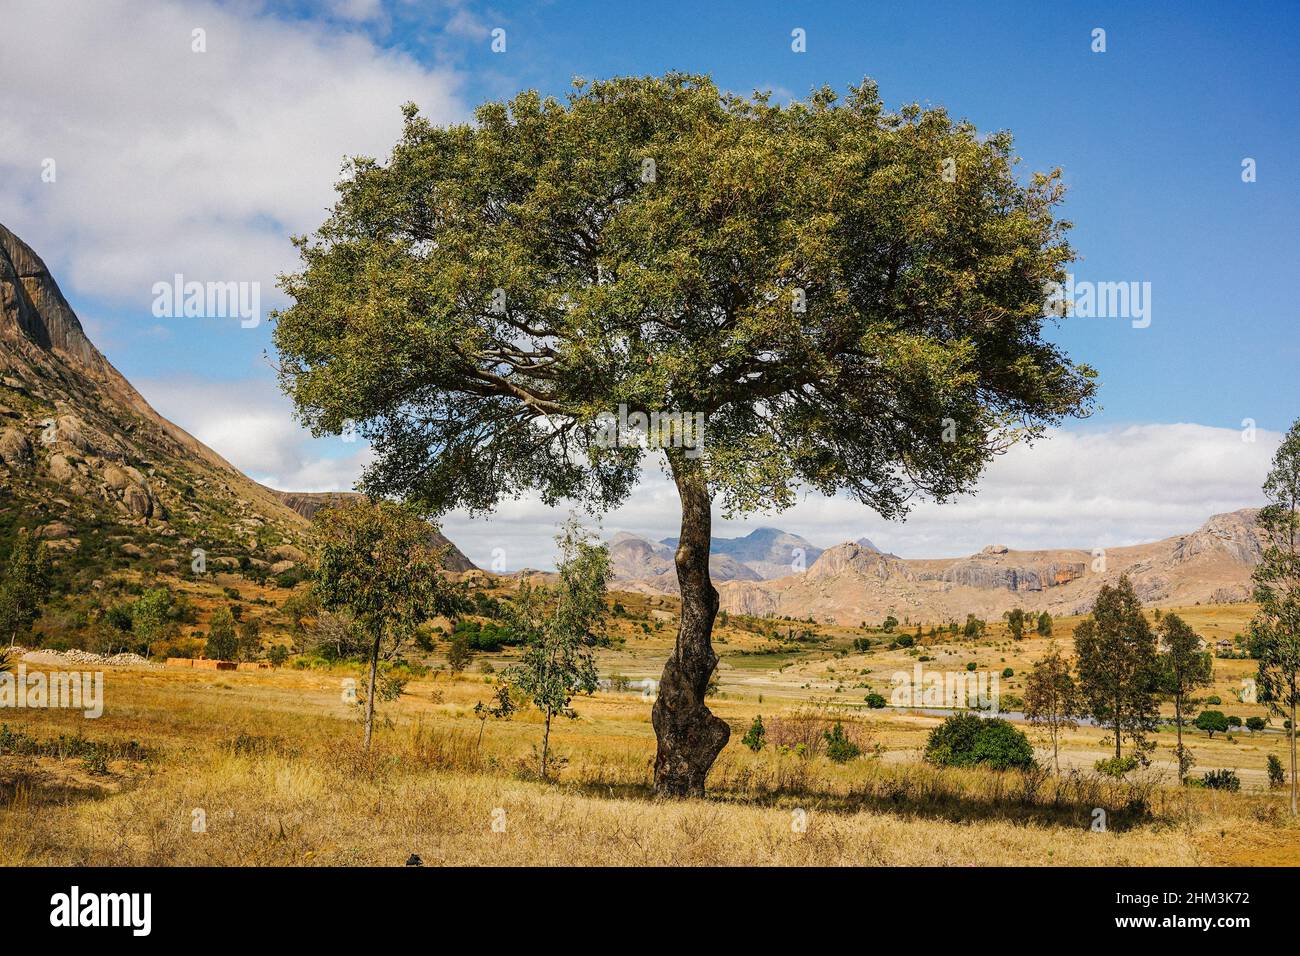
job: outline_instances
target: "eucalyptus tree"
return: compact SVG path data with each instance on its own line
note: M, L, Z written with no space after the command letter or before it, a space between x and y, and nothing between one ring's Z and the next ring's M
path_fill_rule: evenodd
M1259 697L1273 713L1285 719L1289 739L1292 815L1297 815L1296 736L1296 712L1300 697L1300 420L1292 425L1277 451L1263 488L1268 504L1259 511L1258 522L1264 541L1263 559L1253 574L1254 598L1259 607L1250 627L1251 644L1258 659L1257 678Z
M827 88L789 105L721 92L708 77L674 74L576 84L564 100L528 92L478 108L475 123L439 127L406 105L404 132L387 159L355 158L346 166L331 215L313 235L296 239L303 267L282 282L293 303L276 318L282 381L303 420L320 435L352 428L371 442L376 455L361 484L369 493L398 495L432 515L457 506L479 514L533 489L548 503L577 499L595 512L624 502L637 486L644 455L658 459L681 497L681 529L675 559L682 608L675 647L666 662L652 716L657 739L655 786L664 794L698 794L730 731L705 705L705 692L717 662L710 638L719 603L708 566L712 515L786 509L801 492L846 493L887 518L900 517L917 494L941 500L969 489L993 454L1091 406L1095 375L1044 338L1044 292L1074 256L1053 209L1063 194L1058 171L1017 179L1009 133L982 136L941 109L886 110L870 80L839 97Z

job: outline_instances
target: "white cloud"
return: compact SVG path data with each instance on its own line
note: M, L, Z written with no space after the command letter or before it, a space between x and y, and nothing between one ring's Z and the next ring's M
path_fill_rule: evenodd
M288 235L310 231L323 220L345 154L384 155L396 140L401 127L400 104L413 99L436 121L464 118L450 71L428 69L403 54L379 48L363 35L329 30L317 23L279 20L254 3L225 6L201 0L98 0L94 3L6 0L0 35L0 201L9 225L37 249L52 250L61 280L100 301L148 308L151 284L179 272L195 280L261 281L264 303L272 294L276 274L297 265ZM334 10L360 20L379 11L377 2L344 0ZM56 160L56 182L41 182L42 160ZM206 52L192 52L192 31L205 30Z
M191 376L137 381L135 386L157 411L205 443L254 480L279 490L304 491L350 490L372 457L370 447L360 440L350 443L337 436L315 440L293 420L291 403L269 380L253 379L230 382L213 382Z

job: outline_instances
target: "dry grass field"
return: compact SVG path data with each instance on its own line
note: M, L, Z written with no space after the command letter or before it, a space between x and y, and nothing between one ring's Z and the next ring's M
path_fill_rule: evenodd
M649 701L637 693L602 692L576 700L577 720L558 722L552 737L558 768L547 782L535 776L541 725L535 712L481 724L472 707L491 698L493 674L477 671L508 656L481 659L464 675L436 668L381 708L382 724L372 753L361 752L357 707L342 700L342 683L360 672L345 666L235 673L108 667L103 718L56 710L6 710L0 735L0 865L401 865L414 853L427 865L530 864L637 865L1188 865L1300 863L1300 827L1289 817L1283 792L1268 789L1264 769L1267 753L1285 754L1282 734L1193 735L1197 774L1220 766L1236 769L1243 782L1239 793L1178 787L1169 761L1173 734L1162 730L1152 766L1121 782L1096 775L1091 764L1106 753L1099 728L1081 727L1065 737L1062 774L937 769L920 761L924 740L939 717L863 707L864 684L888 695L888 674L916 663L905 648L853 654L848 630L805 652L755 655L753 634L722 628L720 688L710 706L733 726L733 737L710 777L707 800L657 801L650 788L654 746ZM846 764L741 746L743 731L760 712L767 720L797 712L846 722L865 755ZM926 646L933 667L1010 667L1018 676L1047 646L1041 638L1012 642L995 629L984 641ZM673 634L670 621L647 634L640 626L600 657L602 675L655 676ZM1186 608L1185 617L1207 637L1239 631L1251 608ZM1227 713L1263 714L1259 706L1238 704L1229 693L1254 666L1250 661L1216 661L1217 685ZM1073 622L1061 621L1056 633L1067 649ZM1093 829L1099 808L1105 812L1106 831ZM1017 693L1016 676L1002 690Z

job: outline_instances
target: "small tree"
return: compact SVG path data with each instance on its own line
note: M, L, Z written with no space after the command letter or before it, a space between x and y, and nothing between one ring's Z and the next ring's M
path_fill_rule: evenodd
M366 499L319 511L313 521L317 547L316 590L323 608L348 612L369 642L369 677L366 698L364 747L371 748L379 662L382 646L387 642L387 656L395 656L422 619L447 612L453 603L452 592L440 574L441 552L433 543L436 529L409 509L388 501Z
M1260 701L1268 705L1271 712L1286 719L1289 740L1292 816L1297 814L1297 776L1296 711L1300 698L1300 420L1293 424L1276 453L1263 489L1269 503L1259 512L1258 523L1265 540L1263 560L1254 573L1254 598L1259 606L1250 626L1250 644L1258 660L1256 678Z
M1014 640L1019 641L1023 639L1026 625L1026 615L1024 610L1020 608L1014 608L1004 613L1004 617L1007 622L1008 631Z
M1211 739L1215 732L1227 732L1230 726L1227 718L1223 712L1216 710L1202 711L1196 718L1193 724L1196 728L1207 732Z
M1188 711L1200 702L1192 694L1199 688L1210 686L1213 678L1212 655L1201 650L1201 640L1177 614L1169 613L1162 617L1157 627L1167 651L1159 656L1159 682L1161 692L1172 698L1174 704L1177 741L1175 751L1178 762L1180 780L1184 779L1194 764L1194 756L1183 744L1183 729Z
M262 649L261 632L260 624L257 619L249 617L240 622L238 628L238 652L241 659L247 661L255 660L261 656Z
M761 715L756 715L749 729L742 739L742 743L752 751L757 753L764 747L766 734Z
M1037 617L1036 630L1037 634L1041 636L1051 636L1053 629L1053 619L1051 613L1044 611Z
M1138 759L1146 762L1146 752L1154 747L1146 737L1155 730L1158 720L1158 701L1156 695L1158 675L1156 640L1129 579L1125 574L1116 586L1102 585L1091 613L1075 630L1075 645L1078 658L1078 682L1089 713L1112 732L1117 760L1122 756L1122 742L1126 738L1132 742Z
M1274 754L1270 753L1267 758L1266 767L1270 789L1279 789L1286 785L1286 777L1284 768L1280 759Z
M51 566L46 546L24 529L20 529L16 536L0 579L0 632L8 635L10 648L15 645L18 635L30 629L39 616L51 585Z
M172 635L176 630L177 625L172 615L173 605L172 595L168 589L160 587L146 590L132 606L132 630L141 653L149 654L149 649L154 643Z
M1059 776L1059 737L1062 731L1076 727L1082 703L1068 660L1063 657L1053 642L1046 656L1035 663L1027 676L1024 697L1024 713L1029 723L1046 728L1052 745L1054 770Z
M986 622L978 618L973 614L968 614L966 622L963 631L965 637L969 639L976 639L982 636L986 626Z
M472 659L473 651L470 642L470 632L466 629L453 629L448 639L448 649L447 656L448 666L452 673L460 673L467 668Z
M512 696L510 685L505 683L499 683L495 690L493 702L489 704L480 701L475 704L474 712L480 721L480 729L476 745L476 751L480 748L486 722L490 718L500 720L509 720L517 709Z
M238 652L238 641L235 622L228 606L223 604L213 612L210 621L205 653L209 659L220 660L233 660Z
M577 717L570 704L577 693L592 693L599 683L591 648L601 642L600 628L605 611L605 599L610 572L608 548L592 543L585 532L571 521L557 539L561 548L560 583L552 590L523 583L509 616L514 629L527 637L522 662L507 669L503 677L520 691L544 714L544 731L540 760L540 777L547 778L551 726L554 716ZM544 607L549 598L555 606Z
M1249 716L1246 721L1246 727L1253 733L1264 730L1267 725L1267 719L1259 716Z

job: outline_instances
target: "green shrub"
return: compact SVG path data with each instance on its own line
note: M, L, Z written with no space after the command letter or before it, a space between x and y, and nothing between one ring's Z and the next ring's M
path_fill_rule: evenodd
M1284 786L1286 781L1284 768L1282 763L1276 754L1269 754L1267 758L1267 771L1270 789L1278 789Z
M766 734L761 715L756 715L752 724L742 740L742 743L752 751L757 752L761 750L765 744L765 738Z
M948 718L931 732L927 740L924 758L929 762L943 766L985 766L999 770L1014 768L1028 769L1035 766L1032 747L1024 734L1007 721L1000 718L983 718L970 714L958 714Z
M841 722L837 721L831 730L824 732L827 756L836 763L843 763L861 756L861 748L846 737Z
M1014 670L1010 667L1005 667L1001 673L1001 678L1008 679L1014 676Z
M1203 783L1208 789L1224 790L1235 792L1240 790L1241 782L1236 772L1230 769L1225 768L1206 772L1203 777Z
M865 701L870 709L880 709L887 706L887 701L882 695L876 692L866 694Z
M1132 756L1121 756L1123 757L1102 759L1095 762L1094 769L1101 774L1119 779L1138 767L1138 760Z

